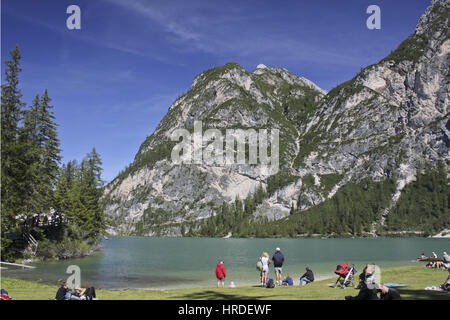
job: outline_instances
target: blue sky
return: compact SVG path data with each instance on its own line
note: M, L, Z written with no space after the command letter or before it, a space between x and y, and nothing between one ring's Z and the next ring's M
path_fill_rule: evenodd
M133 160L140 145L154 130L173 101L182 93L188 90L195 75L207 69L233 61L251 71L260 63L275 67L283 67L296 74L307 78L327 90L351 78L363 67L378 62L414 31L416 23L431 1L425 0L385 0L243 1L191 0L187 1L113 0L2 0L1 27L2 82L4 78L4 63L15 44L19 44L23 56L22 63L21 86L25 102L29 103L36 94L48 89L54 105L62 144L64 162L74 159L81 160L94 146L103 158L103 180L110 181ZM369 30L366 26L366 7L376 3L381 9L381 30ZM81 9L81 30L66 29L67 6L77 4Z

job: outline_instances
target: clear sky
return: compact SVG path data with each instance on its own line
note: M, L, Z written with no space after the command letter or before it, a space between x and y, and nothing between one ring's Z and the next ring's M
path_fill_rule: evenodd
M235 61L251 72L260 63L275 67L283 67L299 76L305 77L327 90L351 78L363 67L377 62L397 47L399 43L412 33L419 18L431 1L427 0L299 0L292 1L214 0L163 0L1 0L1 26L2 82L4 78L4 61L9 58L9 52L17 42L23 57L22 62L21 87L25 102L30 103L33 97L47 89L55 107L64 162L74 159L81 160L94 146L102 157L104 170L103 180L110 181L132 161L141 143L153 132L171 104L179 95L188 90L195 75L207 69ZM381 9L381 30L370 30L366 28L367 6L377 4ZM70 30L66 28L67 6L77 4L81 10L81 30Z

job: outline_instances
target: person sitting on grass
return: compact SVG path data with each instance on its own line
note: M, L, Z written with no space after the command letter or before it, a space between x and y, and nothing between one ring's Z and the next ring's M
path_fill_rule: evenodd
M65 300L66 298L66 294L67 294L69 290L66 283L64 282L62 282L60 287L57 291L55 298L55 300Z
M350 296L346 296L344 300L378 300L377 291L377 289L371 286L367 286L366 282L361 282L359 286L360 290L358 295L354 297Z
M425 266L432 268L436 268L440 266L440 262L438 261L431 261ZM437 259L438 257L436 253L434 252L432 252L432 258L436 258Z
M293 280L288 274L285 279L282 280L282 285L285 286L293 286L294 284Z
M298 285L302 286L303 284L304 281L306 285L307 284L314 281L314 275L311 269L308 268L310 267L306 267L306 271L300 278L300 284Z
M217 281L218 279L217 286L219 289L220 285L224 288L224 280L226 277L226 270L224 266L224 261L219 261L219 262L216 267L216 270L215 270Z
M443 290L448 291L450 292L450 275L449 275L444 283L443 283L438 287ZM450 273L450 268L448 268L448 272Z
M380 296L381 300L401 300L401 298L400 294L396 289L387 287L388 286L380 285L378 287L378 291L380 292Z
M375 284L375 277L374 270L375 272L373 265L369 264L368 264L363 268L362 272L359 277L360 278L360 282L358 286L360 289L363 283L370 287L373 287Z

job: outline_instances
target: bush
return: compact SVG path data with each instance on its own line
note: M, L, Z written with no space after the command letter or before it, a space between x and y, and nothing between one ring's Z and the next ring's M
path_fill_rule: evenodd
M37 252L37 256L43 260L52 259L64 259L80 257L88 255L92 251L91 246L84 242L80 240L73 240L67 239L63 241L56 243L51 241L47 239L43 239L39 241Z

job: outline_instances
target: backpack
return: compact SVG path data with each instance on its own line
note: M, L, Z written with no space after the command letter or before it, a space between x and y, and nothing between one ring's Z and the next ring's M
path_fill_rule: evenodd
M270 278L268 282L266 287L269 288L273 288L275 287L274 282L272 278Z
M262 271L262 262L259 260L256 265L256 269L260 271Z

